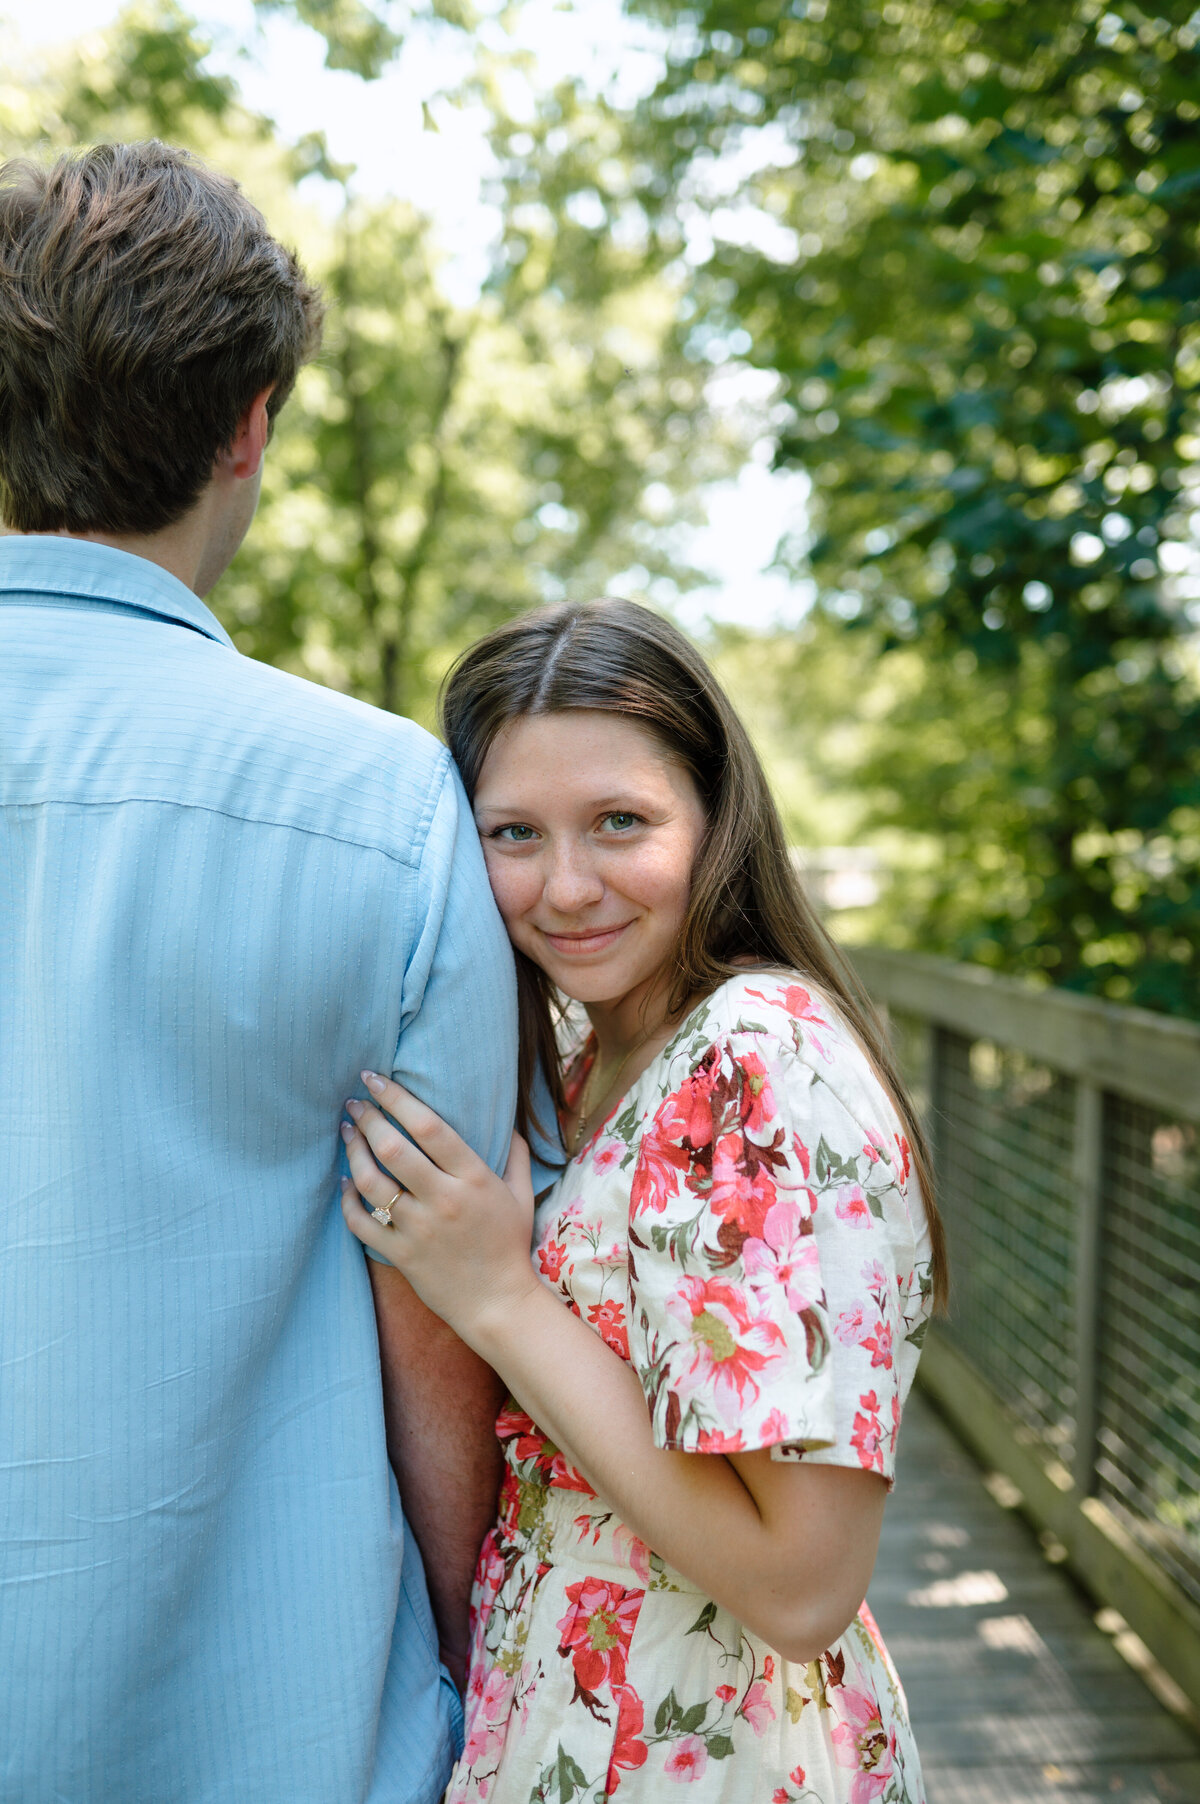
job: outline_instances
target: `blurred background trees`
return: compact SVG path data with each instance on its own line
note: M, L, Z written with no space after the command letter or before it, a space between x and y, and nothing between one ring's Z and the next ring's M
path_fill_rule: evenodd
M664 76L635 119L646 206L669 235L698 213L715 243L691 290L696 334L741 335L744 356L776 374L792 415L776 457L813 476L813 538L792 556L819 579L821 611L869 640L890 702L864 734L859 779L872 798L867 823L907 829L933 844L931 860L910 859L888 901L906 940L1162 1008L1200 1007L1200 707L1197 696L1200 314L1200 17L1188 6L1152 9L1050 0L1036 8L970 3L719 0L686 11L641 0L672 32ZM732 190L721 169L745 170Z
M191 17L162 0L44 65L38 83L0 84L0 148L45 151L93 137L153 133L191 144L237 175L323 278L332 304L326 349L280 422L255 532L213 601L243 650L428 720L435 683L459 645L500 618L549 598L602 594L612 583L672 609L701 581L686 528L749 455L810 479L810 520L777 548L801 605L786 625L742 626L732 597L707 644L760 739L796 842L872 848L885 878L880 898L836 922L848 934L949 953L1152 1007L1200 1014L1200 548L1200 17L1190 8L1047 0L1036 8L935 0L628 0L627 14L655 45L657 77L630 96L599 87L590 73L539 87L526 50L501 51L459 0L423 6L270 0L321 34L328 63L371 81L419 28L475 47L452 99L485 109L496 224L482 281L464 299L426 218L407 201L365 197L317 131L292 144L245 104ZM512 70L534 86L532 105L510 105Z

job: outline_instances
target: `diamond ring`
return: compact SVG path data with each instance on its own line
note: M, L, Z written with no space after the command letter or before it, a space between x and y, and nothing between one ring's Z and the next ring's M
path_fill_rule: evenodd
M384 1208L373 1207L371 1211L374 1218L384 1226L392 1226L391 1212L404 1192L398 1189Z

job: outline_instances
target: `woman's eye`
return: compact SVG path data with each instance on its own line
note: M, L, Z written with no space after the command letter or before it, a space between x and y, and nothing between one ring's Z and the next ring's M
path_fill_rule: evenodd
M523 844L528 843L536 837L535 830L525 824L517 823L510 823L494 830L490 837L516 844Z
M625 831L638 823L639 817L632 812L624 811L617 811L605 816L605 824L618 831Z

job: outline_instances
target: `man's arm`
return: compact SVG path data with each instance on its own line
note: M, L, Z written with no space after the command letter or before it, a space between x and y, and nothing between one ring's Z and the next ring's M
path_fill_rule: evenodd
M469 805L451 766L442 785L422 856L418 940L406 970L400 1036L392 1068L396 1080L438 1110L496 1170L505 1167L515 1115L517 1051L515 978L510 947L493 901ZM494 1428L502 1388L492 1371L422 1304L398 1271L373 1262L370 1267L379 1329L388 1447L407 1519L421 1550L444 1660L459 1681L465 1672L469 1592L480 1545L495 1516L500 1459Z
M379 1333L388 1453L398 1481L407 1520L421 1549L443 1659L460 1689L465 1685L469 1594L480 1545L495 1516L501 1457L494 1426L503 1388L493 1371L415 1296L405 1278L394 1268L373 1261L369 1263Z

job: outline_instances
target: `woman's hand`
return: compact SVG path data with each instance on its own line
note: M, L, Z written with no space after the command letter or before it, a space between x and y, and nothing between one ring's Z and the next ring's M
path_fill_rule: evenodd
M541 1289L530 1258L534 1201L528 1147L516 1134L504 1175L501 1179L436 1113L397 1084L367 1071L362 1079L380 1105L351 1101L346 1106L352 1121L341 1124L353 1180L343 1182L342 1210L352 1234L403 1273L422 1300L476 1350L490 1322L516 1320L525 1301ZM371 1208L390 1213L390 1226L374 1218Z

